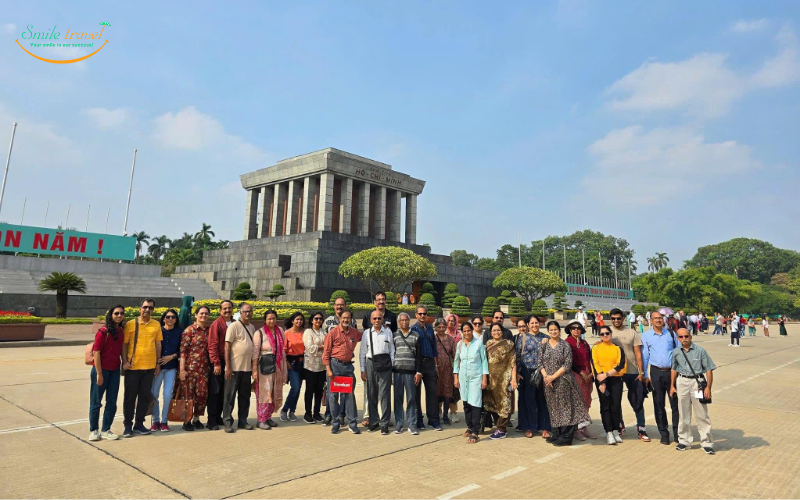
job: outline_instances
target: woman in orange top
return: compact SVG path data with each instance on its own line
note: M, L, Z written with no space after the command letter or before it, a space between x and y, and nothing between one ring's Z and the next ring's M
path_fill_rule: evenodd
M287 357L287 361L288 377L290 385L290 390L287 396L279 417L281 421L289 421L296 422L297 420L295 413L301 390L305 347L303 340L303 336L305 329L306 320L302 312L298 311L290 316L285 322L286 331L284 344ZM314 423L313 420L309 423Z

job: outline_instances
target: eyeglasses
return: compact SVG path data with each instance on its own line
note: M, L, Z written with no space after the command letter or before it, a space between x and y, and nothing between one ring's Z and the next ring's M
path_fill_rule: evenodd
M239 312L241 313L239 314L252 314L252 310L243 310Z
M375 320L381 320L384 318L380 316L378 317L372 317L373 322Z
M141 306L141 309L146 310L153 310L154 308L154 306Z
M607 336L611 336L611 332L601 332L598 334L602 337Z
M680 339L687 339L691 337L690 335L678 335L677 337Z

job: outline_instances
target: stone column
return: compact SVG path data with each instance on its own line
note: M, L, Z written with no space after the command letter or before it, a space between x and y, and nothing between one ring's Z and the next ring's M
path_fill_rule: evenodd
M402 193L396 190L389 189L387 193L387 239L399 242L401 241L401 199Z
M385 186L381 186L376 189L376 199L374 205L376 213L374 219L374 237L380 239L386 239L386 202L387 190Z
M417 194L406 194L406 211L405 234L405 243L416 244L417 205Z
M244 240L255 239L257 236L257 218L259 191L255 189L249 189L247 192L247 196L245 213L244 234Z
M301 186L299 180L290 180L288 183L288 193L287 198L288 202L287 206L286 223L286 229L285 234L297 234L298 218L298 209L301 196Z
M283 235L284 211L284 203L286 199L288 188L285 183L276 183L274 187L273 204L272 221L270 233L271 236L279 236Z
M339 225L339 233L346 234L351 234L352 210L353 196L352 198L353 184L353 179L349 178L344 178L341 183L340 202Z
M318 224L318 230L325 231L331 231L333 210L333 196L334 174L327 172L321 174L320 179L319 209Z
M272 206L274 192L274 188L271 186L265 186L260 188L260 200L259 205L261 213L260 223L258 227L258 238L270 237L270 217L272 213Z
M357 202L359 211L358 218L357 236L369 237L369 222L370 214L369 210L370 202L370 184L366 182L362 183L358 192L358 198Z
M305 177L303 181L302 210L301 233L313 232L314 208L314 202L317 191L316 179L313 177Z

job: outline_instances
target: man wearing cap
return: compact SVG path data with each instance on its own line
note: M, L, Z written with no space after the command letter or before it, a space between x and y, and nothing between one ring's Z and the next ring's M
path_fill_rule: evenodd
M675 449L682 451L691 448L693 437L691 431L691 420L693 411L701 440L701 447L706 454L715 455L711 431L711 423L707 410L707 401L711 401L711 389L713 381L713 372L716 366L704 348L692 343L692 334L686 329L682 328L677 331L677 336L682 346L673 350L673 358L671 368L671 381L670 396L678 398L680 420L678 431L679 442Z
M645 430L644 400L645 394L644 384L642 383L643 375L642 345L641 334L631 327L623 328L624 319L623 312L617 308L610 310L610 317L612 325L612 341L623 349L625 356L628 361L626 372L620 377L627 388L628 400L636 416L637 424L637 431L639 439L645 442L651 441ZM621 435L625 435L625 425L621 419L619 431Z

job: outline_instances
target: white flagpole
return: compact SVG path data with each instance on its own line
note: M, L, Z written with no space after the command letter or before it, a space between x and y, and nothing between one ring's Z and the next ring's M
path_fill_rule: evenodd
M599 250L598 254L599 262L600 286L602 287L603 286L602 277L602 261L601 252Z
M519 254L519 267L522 267L521 262L521 237L519 233L518 232Z
M545 270L546 270L545 259L545 246L544 239L543 237L542 244L542 269Z
M615 288L618 288L617 268L617 259L615 255L614 262L614 266L615 284Z
M566 259L566 247L564 242L563 247L563 252L564 272L564 280L566 281L567 270Z
M2 209L2 205L8 172L10 163L10 159L13 147L13 146L17 124L18 123L14 122L12 128L12 135L8 152L2 184L0 188L0 212Z
M130 178L125 217L124 221L123 236L127 236L127 227L131 196L133 179L134 177L135 165L136 159L137 149L134 149L133 154L132 166Z
M46 207L45 215L44 218L44 222L43 227L47 227L46 225L49 208L50 201L48 200Z
M68 226L69 212L70 214L71 205L68 205L68 209L64 226L62 229L67 230Z
M20 223L20 225L23 225L24 221L25 209L26 207L27 197L24 198L22 213Z
M586 281L585 264L585 250L586 249L582 248L582 260L583 278L583 282L584 286L586 285Z
M90 215L90 210L91 206L89 204L87 210L87 215L85 227L85 231L88 232L88 227Z
M110 207L107 211L107 216L104 233L107 234L108 232L108 225L110 213Z

